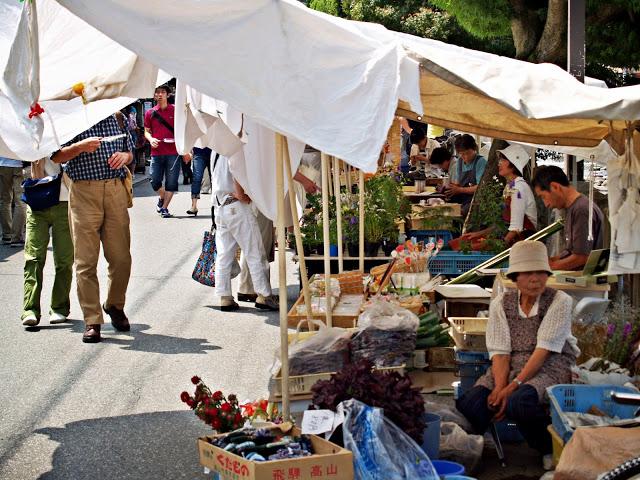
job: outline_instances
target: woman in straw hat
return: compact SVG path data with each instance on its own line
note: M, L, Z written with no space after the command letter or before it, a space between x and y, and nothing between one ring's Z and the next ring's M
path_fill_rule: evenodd
M457 407L469 420L477 431L484 432L492 422L507 418L515 422L530 446L545 454L551 453L551 440L545 427L551 422L543 401L546 388L556 384L571 383L571 368L575 363L579 351L571 331L572 300L566 293L546 287L547 279L551 273L546 246L538 241L519 241L512 248L507 276L515 283L517 288L498 295L491 303L486 336L486 341L491 361L491 368L457 402Z
M503 196L504 202L502 218L506 232L503 238L509 247L517 241L526 239L537 230L537 210L534 195L530 186L525 180L522 173L530 160L530 156L522 146L513 143L506 148L498 151L498 174L506 180ZM482 247L484 240L496 227L490 226L482 230L463 235L460 239L472 242L475 250Z

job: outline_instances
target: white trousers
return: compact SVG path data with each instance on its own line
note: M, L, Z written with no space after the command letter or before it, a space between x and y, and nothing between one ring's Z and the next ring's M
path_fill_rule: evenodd
M273 257L273 242L274 238L273 229L273 222L256 209L256 220L260 233L267 262L271 261ZM241 268L239 276L238 293L249 294L255 294L249 268L244 250L242 250L240 260L240 268ZM270 277L269 273L269 268L267 267L266 273L268 281Z
M250 205L237 201L232 204L215 208L216 234L216 244L217 252L215 273L216 295L221 296L231 296L231 268L239 245L245 256L246 260L256 293L263 296L270 296L272 292L267 275L268 264L266 260L263 242L257 222Z

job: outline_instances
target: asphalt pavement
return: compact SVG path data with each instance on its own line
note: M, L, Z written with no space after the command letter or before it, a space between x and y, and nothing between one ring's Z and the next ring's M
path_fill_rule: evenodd
M238 312L224 313L215 308L213 289L193 282L190 275L199 254L204 231L210 227L210 195L202 195L199 217L194 218L185 214L190 205L189 186L181 186L169 209L175 217L162 220L155 211L156 197L146 180L135 186L134 208L130 209L133 265L125 310L133 326L129 334L116 333L108 322L103 329L103 341L98 344L82 344L83 321L73 282L70 322L59 325L49 325L47 315L54 271L51 252L45 269L42 307L44 314L39 326L28 330L21 325L23 251L0 245L0 479L97 479L206 478L199 464L195 439L211 431L179 399L181 390L192 391L191 375L200 375L210 387L237 394L242 401L267 396L268 371L279 343L278 312L265 312L243 302ZM292 300L297 294L298 279L293 263L289 263L288 291ZM103 300L106 296L107 278L105 261L101 259L98 271ZM277 270L272 263L272 284L277 287Z

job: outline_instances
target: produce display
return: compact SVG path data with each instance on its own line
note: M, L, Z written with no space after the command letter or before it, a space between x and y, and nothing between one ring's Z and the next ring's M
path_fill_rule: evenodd
M282 434L281 430L249 427L234 431L227 434L209 439L211 444L252 461L266 461L288 459L313 455L313 449L309 438L304 435L297 437Z
M290 375L301 375L335 371L341 369L349 360L349 344L352 333L347 330L339 328L331 328L323 327L319 332L309 339L301 342L292 344L290 349L289 362L289 367Z
M435 347L445 347L451 345L451 338L448 333L450 326L445 323L441 323L437 313L430 311L419 317L420 321L420 325L417 331L416 349L423 349Z
M376 367L390 367L403 365L407 362L411 354L415 348L416 340L416 333L405 329L387 330L379 329L372 326L361 331L352 341L352 356L355 362L362 359L370 359Z

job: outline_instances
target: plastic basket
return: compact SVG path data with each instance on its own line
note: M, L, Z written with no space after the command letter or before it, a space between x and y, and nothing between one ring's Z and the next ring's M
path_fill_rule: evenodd
M442 239L445 245L447 245L449 241L453 239L453 235L450 231L446 230L410 230L406 237L410 238L415 237L419 243L422 241L426 243L432 238L436 241Z
M496 430L499 438L502 443L521 443L525 441L516 424L506 420L504 420L496 423Z
M452 326L450 333L453 338L457 348L461 350L468 350L476 352L486 351L486 331L488 318L478 317L449 317L449 321Z
M457 366L458 373L461 377L474 376L478 378L484 374L488 369L492 365L488 362L483 363L475 362L467 363L463 362L459 362Z
M478 378L479 377L475 375L470 376L460 376L459 396L461 397L474 386Z
M494 253L472 252L466 253L450 251L440 251L435 257L431 258L428 267L429 270L432 275L440 274L445 275L453 275L458 276L474 268L488 260L494 257Z
M635 389L611 385L574 385L562 384L546 388L550 400L552 424L554 429L565 443L569 441L574 431L567 419L565 412L575 412L586 413L593 405L611 417L615 416L624 419L633 418L638 407L631 405L624 405L614 402L611 396L612 392L636 393Z
M457 348L455 350L455 357L456 361L464 363L481 363L490 361L488 351L473 351L461 350Z

